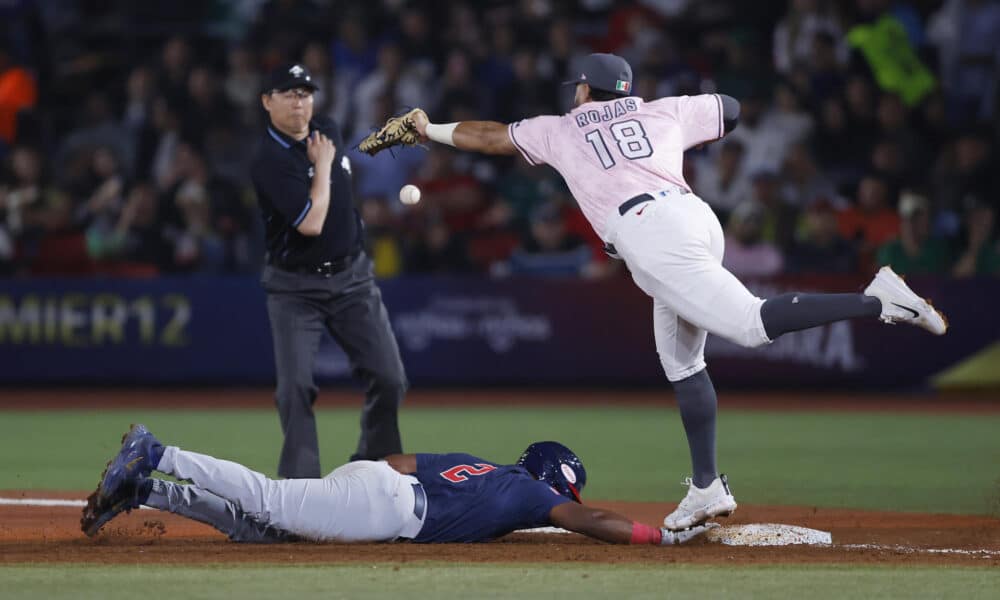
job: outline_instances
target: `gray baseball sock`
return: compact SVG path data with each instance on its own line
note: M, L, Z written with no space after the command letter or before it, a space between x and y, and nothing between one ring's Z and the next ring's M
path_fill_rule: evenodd
M233 503L206 490L193 485L184 485L157 479L149 479L147 485L151 486L143 505L170 512L207 524L228 535L231 540L236 542L267 543L294 541L295 537L250 518Z
M696 487L705 488L717 477L716 456L716 431L717 395L706 368L697 373L673 384L682 420L686 433L692 461L692 480Z
M810 328L837 321L865 317L878 317L881 313L881 301L877 298L860 294L812 294L793 292L767 299L762 305L760 311L765 332L772 341L784 333Z

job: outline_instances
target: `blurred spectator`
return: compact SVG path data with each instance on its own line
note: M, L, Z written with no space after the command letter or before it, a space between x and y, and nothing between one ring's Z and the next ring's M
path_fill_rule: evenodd
M445 222L434 217L426 226L420 228L410 241L406 250L405 260L407 272L416 273L459 273L469 271L472 267L469 261L464 235L453 233Z
M827 0L792 0L788 14L774 28L773 41L774 67L779 73L786 74L790 72L795 64L809 62L814 50L814 42L817 35L824 34L833 40L838 40L835 49L835 56L838 63L843 64L847 62L849 49L842 40L843 34L840 24L834 11L834 3Z
M985 198L995 197L1000 177L988 133L981 127L974 127L956 137L952 143L948 145L939 160L934 179L934 187L935 209L941 212L937 229L948 235L956 235L958 230L963 199L970 195Z
M375 68L378 54L376 46L370 41L363 22L357 14L350 14L338 21L337 34L331 46L332 63L337 67L338 75L351 88L355 87L361 79L366 76Z
M837 212L834 204L827 199L820 197L811 203L805 210L799 238L787 256L786 266L793 272L804 273L854 273L857 269L857 257L852 245L839 234Z
M74 209L74 220L80 227L90 227L94 222L113 218L121 208L125 191L125 180L120 166L113 153L107 147L99 147L92 153L82 155L87 162L79 176L70 182L70 191L76 196L77 204Z
M24 68L15 64L11 56L4 47L0 44L0 141L10 145L14 143L17 138L18 113L36 106L38 99L38 90L33 76Z
M5 167L0 174L0 272L11 273L17 270L16 258L20 255L21 263L28 263L33 253L35 244L45 232L64 229L70 225L72 211L68 197L50 184L44 173L41 158L37 150L24 146L17 146L8 155Z
M805 108L803 99L789 82L782 82L774 87L774 107L765 116L766 125L780 130L789 143L795 143L807 138L814 128L814 120L812 116Z
M819 32L813 37L812 48L812 53L807 64L808 89L810 97L814 103L826 100L840 93L845 82L844 61L838 51L844 47L841 39L827 32ZM796 72L792 70L790 77L795 80Z
M253 124L260 112L261 77L255 68L255 57L251 49L245 46L237 46L229 50L227 57L228 71L222 86L226 98L239 112L239 122L246 127ZM310 67L313 73L318 72Z
M745 201L751 194L750 182L742 167L744 151L743 145L737 140L726 139L714 160L705 160L698 165L692 189L719 214L726 216L741 202Z
M883 94L879 100L877 110L877 119L882 139L892 142L901 153L898 159L899 164L897 168L901 176L908 171L920 172L926 170L929 166L929 151L924 140L909 124L910 120L907 107L896 94Z
M498 92L498 114L503 122L511 122L541 114L553 114L558 110L556 93L558 89L556 82L543 78L538 71L536 52L530 49L521 48L516 50L512 58L513 80Z
M417 73L404 68L404 58L398 46L391 44L385 44L379 49L377 68L358 83L354 93L355 125L358 131L378 124L376 109L378 97L389 95L392 99L393 105L400 108L408 106L413 107L428 106L429 93L426 84Z
M151 69L144 67L137 67L130 72L126 86L126 101L122 124L134 140L147 125L151 118L152 105L156 92L154 75Z
M789 132L769 126L763 117L766 109L765 98L751 96L741 100L740 125L725 137L727 142L738 141L745 149L743 168L750 173L762 171L778 171L784 158L786 147L790 141Z
M786 203L782 195L781 179L779 175L772 171L760 171L752 176L752 192L751 197L753 204L763 212L763 217L761 236L766 241L774 244L779 248L784 250L790 247L794 239L795 224L797 217L796 208Z
M177 108L173 106L164 98L160 97L153 102L152 111L152 119L140 133L138 139L136 174L141 178L149 178L161 189L168 185L167 179L173 164L177 149L181 142L180 123Z
M824 176L814 161L807 143L798 143L791 146L785 158L783 169L784 181L781 192L784 203L797 208L803 207L814 199L821 196L832 199L836 198L836 192L833 186Z
M185 108L181 126L181 134L184 139L203 148L209 130L214 127L228 127L236 121L234 108L222 92L218 75L208 67L200 66L190 70L188 85L189 105Z
M928 27L928 37L937 48L944 89L947 95L951 114L954 122L986 120L994 117L997 100L997 82L1000 77L1000 5L990 0L946 0L941 8L931 17Z
M456 112L463 108L480 106L486 99L479 86L477 86L472 77L472 65L468 54L460 50L454 50L448 54L444 67L444 71L436 91L435 105L443 121L454 121Z
M899 238L883 245L878 252L878 264L891 266L896 272L904 275L935 274L945 273L951 264L951 258L947 244L942 240L931 236L930 204L925 197L907 190L901 196L899 204L899 214L901 218Z
M487 200L482 186L474 177L456 170L454 158L455 151L443 145L432 145L422 166L417 173L414 183L422 191L421 203L425 205L427 210L441 217L452 231L467 231L475 228L487 207Z
M826 174L838 188L858 180L866 167L865 158L871 145L871 133L860 132L851 128L845 106L839 98L830 98L821 103L820 118L815 134L812 139L812 148L814 155Z
M361 200L359 210L360 215L365 225L366 234L365 238L366 246L365 251L372 261L374 275L379 278L386 278L398 275L403 270L403 258L402 249L392 223L392 216L387 207L386 198L368 197Z
M138 182L131 189L117 220L104 222L91 227L87 234L88 253L95 261L113 264L115 274L152 274L172 262L170 245L157 221L157 198L155 189L149 182ZM137 266L146 266L147 270L137 270Z
M840 214L839 227L842 236L855 244L858 251L861 269L865 273L874 266L875 254L880 246L898 235L900 224L899 214L889 206L889 186L884 179L876 175L867 175L859 182L855 202Z
M856 74L848 79L844 92L848 115L849 126L851 130L859 132L863 135L872 136L877 130L877 124L872 84L864 75Z
M508 274L539 276L581 276L591 261L592 253L590 248L584 240L568 232L562 211L559 206L553 203L546 203L536 209L532 215L529 232L519 248L513 252L507 264Z
M181 37L176 36L167 40L161 51L158 73L158 88L168 101L176 105L182 105L187 98L188 82L188 75L191 63L191 49L187 41Z
M173 247L171 270L187 272L220 272L226 261L224 244L212 227L212 211L207 190L199 181L187 180L178 188L174 200L181 217L181 227L168 231L167 236Z
M765 277L775 275L782 271L784 264L784 258L776 245L762 239L764 223L764 207L753 201L745 201L737 206L730 217L726 231L726 247L722 265L737 277Z
M526 161L518 160L514 164L511 170L498 179L495 186L501 202L505 203L509 208L511 221L517 228L524 228L528 227L531 215L535 209L543 204L547 198L553 198L557 193L557 189L561 184L557 176L550 170L533 168Z
M967 240L953 269L953 275L957 277L967 277L979 275L989 275L996 276L1000 275L1000 242L997 238L995 225L996 217L996 208L973 197L965 214L966 236Z
M86 98L81 121L82 125L65 137L56 153L55 161L56 169L63 173L69 170L67 163L82 160L86 163L86 155L100 147L108 149L125 172L131 172L134 142L129 133L114 116L109 96L105 92L93 91Z
M332 116L345 114L349 104L350 90L339 81L335 76L328 54L321 43L313 41L307 44L302 54L302 65L311 73L312 81L318 88L314 94L314 114L326 114Z
M177 246L175 267L181 270L220 270L243 271L257 265L250 265L249 232L255 219L251 209L242 199L239 192L232 183L210 171L203 155L190 144L182 143L178 148L172 169L162 183L167 184L163 194L165 201L160 207L159 219L164 226L168 236Z

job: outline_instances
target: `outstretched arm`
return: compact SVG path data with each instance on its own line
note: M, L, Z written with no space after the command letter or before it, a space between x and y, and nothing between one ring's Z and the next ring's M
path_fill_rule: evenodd
M442 124L431 124L424 113L420 113L414 117L414 124L423 138L453 146L461 150L472 151L487 154L512 155L518 153L508 134L508 124L492 121L464 121L456 123Z
M704 532L706 528L694 528L687 532L674 533L665 529L657 529L631 520L611 511L591 508L574 502L567 502L554 507L550 513L550 521L553 525L603 541L619 544L636 544L673 545L682 543Z

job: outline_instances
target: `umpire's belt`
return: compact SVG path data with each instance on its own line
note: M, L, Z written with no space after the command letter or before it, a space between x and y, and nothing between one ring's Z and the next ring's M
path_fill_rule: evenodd
M414 504L413 513L418 519L423 521L426 509L426 494L421 483L414 483L412 486L414 494Z
M296 273L321 276L326 277L330 277L347 269L359 255L359 251L353 254L341 257L331 261L327 261L319 265L287 266L275 264L275 267L285 271Z

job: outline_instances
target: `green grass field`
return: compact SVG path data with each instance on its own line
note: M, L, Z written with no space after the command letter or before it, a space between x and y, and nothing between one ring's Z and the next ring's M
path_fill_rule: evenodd
M969 568L830 567L736 567L595 565L446 565L426 564L313 567L155 567L128 565L117 567L64 566L58 569L39 567L0 568L0 575L7 590L17 590L14 597L43 599L124 598L180 592L188 600L230 598L244 600L286 598L363 598L367 600L417 597L438 599L519 598L660 598L704 600L708 598L808 598L812 600L854 598L995 598L1000 582L1000 570Z
M553 565L401 565L278 567L162 567L44 566L0 567L0 577L17 598L134 598L135 590L180 589L189 598L324 597L403 597L416 591L428 598L531 597L707 597L775 598L914 597L995 597L1000 585L1000 569L798 566L747 567L592 565L570 563ZM808 505L930 512L988 514L995 511L1000 477L1000 415L937 415L869 413L793 413L722 410L719 426L720 467L728 473L740 503ZM555 438L575 449L585 461L590 476L585 498L674 502L684 494L678 483L689 470L686 443L676 411L664 408L449 408L408 409L401 415L405 446L411 451L466 451L499 461L513 461L528 442ZM90 490L130 422L143 422L168 443L238 461L273 475L280 442L277 414L270 410L220 411L82 411L0 412L0 489ZM319 418L324 470L334 468L350 454L357 437L357 409L320 410Z

